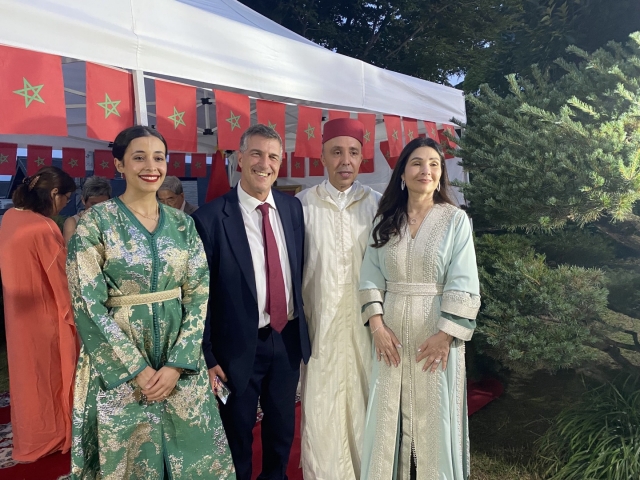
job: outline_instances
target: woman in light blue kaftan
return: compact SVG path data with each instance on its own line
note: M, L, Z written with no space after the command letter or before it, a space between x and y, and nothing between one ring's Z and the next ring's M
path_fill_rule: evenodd
M362 265L360 290L364 321L369 322L376 346L366 423L361 480L409 479L413 468L418 480L466 480L469 476L469 448L467 424L464 342L471 339L480 302L478 277L471 227L465 212L452 205L447 195L446 165L439 146L434 140L421 138L410 142L403 150L381 202L376 222Z

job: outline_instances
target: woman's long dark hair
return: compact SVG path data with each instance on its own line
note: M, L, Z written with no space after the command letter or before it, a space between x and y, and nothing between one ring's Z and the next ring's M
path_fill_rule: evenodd
M394 169L388 185L381 199L374 221L379 220L373 230L373 248L380 248L387 244L392 236L400 235L407 221L408 189L401 189L402 175L405 170L407 162L415 150L422 147L430 147L437 151L440 161L442 173L439 182L440 190L435 190L433 198L435 203L445 203L457 206L455 202L451 200L449 189L450 185L441 146L431 138L417 138L408 143L402 151Z
M32 211L48 217L52 216L54 212L54 204L51 195L51 191L57 187L59 195L65 195L76 190L76 185L73 179L70 175L58 168L53 166L45 166L38 170L35 175L29 177L25 177L22 184L15 190L12 196L12 200L15 207Z

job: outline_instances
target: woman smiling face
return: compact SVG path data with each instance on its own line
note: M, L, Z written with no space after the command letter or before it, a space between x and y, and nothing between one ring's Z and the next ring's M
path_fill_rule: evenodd
M141 193L155 193L159 189L166 175L167 166L165 146L161 140L154 136L142 136L132 140L126 148L124 156L122 160L115 159L115 167L124 177L127 184L127 188Z
M421 195L433 195L440 181L442 174L441 158L435 149L427 146L416 148L412 153L411 153L405 167L404 174L400 177L405 181L407 190L411 193Z

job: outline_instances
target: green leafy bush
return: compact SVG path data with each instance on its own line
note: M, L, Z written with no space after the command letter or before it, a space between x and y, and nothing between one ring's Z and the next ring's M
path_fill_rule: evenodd
M537 443L537 463L545 478L552 480L628 480L640 478L640 383L637 377L627 377L623 380L606 384L587 392L581 402L565 410L557 417L551 427Z

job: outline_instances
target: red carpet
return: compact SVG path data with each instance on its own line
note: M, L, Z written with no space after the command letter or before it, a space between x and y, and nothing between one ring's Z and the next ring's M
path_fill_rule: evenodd
M58 453L45 457L34 463L28 464L19 464L6 468L1 467L7 461L6 454L10 454L11 438L10 433L3 438L0 432L0 480L56 480L60 477L69 473L70 455ZM470 416L503 393L503 385L497 380L488 378L475 382L468 382L468 411ZM299 402L296 406L296 430L287 473L289 480L302 480L302 471L299 467L301 442L300 431L300 405ZM253 458L253 479L255 480L261 471L261 459L262 453L260 433L261 429L261 423L257 423L254 429ZM2 426L10 422L10 407L0 408L0 431Z

